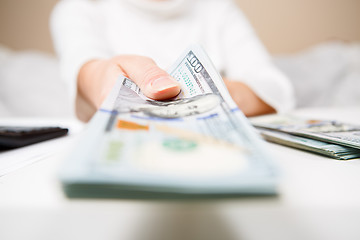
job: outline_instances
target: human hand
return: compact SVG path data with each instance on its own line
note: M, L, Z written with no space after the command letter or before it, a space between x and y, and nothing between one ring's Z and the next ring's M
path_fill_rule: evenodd
M224 79L225 85L226 85L231 96L235 102L242 111L247 117L255 116L264 114L275 113L275 109L266 103L260 98L259 98L251 88L245 84L239 81L231 81L227 79Z
M83 121L88 121L91 117L101 105L104 100L111 90L119 76L122 75L131 79L136 83L147 97L158 100L164 100L176 96L180 91L180 86L177 81L173 78L165 71L159 68L153 60L147 57L131 55L122 55L106 60L92 60L83 65L79 72L77 87L76 112L79 119Z

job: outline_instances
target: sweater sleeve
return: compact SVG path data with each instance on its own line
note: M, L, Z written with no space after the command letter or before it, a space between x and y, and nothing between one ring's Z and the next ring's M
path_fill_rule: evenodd
M102 35L100 31L101 18L96 14L94 3L87 0L61 0L55 7L51 15L50 24L55 50L59 58L61 76L66 82L69 89L70 95L74 101L77 89L77 77L81 66L90 60L104 58L108 57L108 52L106 48L106 44L101 38Z
M241 81L248 85L260 98L279 112L284 112L294 107L294 93L293 88L289 80L272 64L271 59L264 47L261 43L244 15L232 1L228 0L225 4L222 14L220 27L221 29L221 41L223 48L223 57L225 62L224 73L226 77L232 80Z

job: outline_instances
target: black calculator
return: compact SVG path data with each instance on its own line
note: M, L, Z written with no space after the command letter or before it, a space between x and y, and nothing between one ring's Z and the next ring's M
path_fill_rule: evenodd
M21 126L0 126L0 150L6 150L21 147L40 142L59 137L66 135L69 132L67 128L56 127L50 126L52 127L33 127L25 126L27 127Z

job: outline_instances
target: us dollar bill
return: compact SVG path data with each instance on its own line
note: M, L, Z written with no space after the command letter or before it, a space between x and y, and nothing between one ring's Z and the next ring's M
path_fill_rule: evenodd
M258 128L262 136L268 141L304 150L321 154L341 160L346 160L360 158L360 126L328 120L304 119L289 115L269 115L253 118L251 120L253 125Z
M291 147L323 155L340 160L348 160L353 159L360 158L360 150L358 149L330 143L294 135L282 132L262 129L261 128L260 132L264 139L271 142Z
M106 196L124 197L129 196L151 197L168 196L219 196L245 194L276 194L277 172L271 161L261 140L232 99L227 90L221 77L202 48L196 45L185 51L170 69L169 73L179 82L182 91L176 98L165 101L155 101L143 95L140 88L128 78L121 76L110 94L89 125L86 135L62 170L61 179L66 193L70 196L92 196L97 197L100 193Z

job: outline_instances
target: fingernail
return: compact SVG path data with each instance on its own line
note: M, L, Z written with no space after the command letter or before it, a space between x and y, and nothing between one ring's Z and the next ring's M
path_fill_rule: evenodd
M174 88L175 87L179 87L179 86L178 82L174 79L169 77L162 77L155 80L151 83L151 87L156 91L162 91L166 89Z

